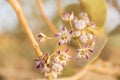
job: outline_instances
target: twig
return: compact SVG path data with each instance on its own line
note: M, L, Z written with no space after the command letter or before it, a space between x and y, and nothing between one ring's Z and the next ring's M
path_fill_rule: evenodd
M48 26L51 31L53 34L57 33L57 30L55 26L48 18L45 13L41 0L36 0L39 7L39 9L41 13L43 19Z
M17 0L8 0L8 1L11 5L15 11L20 21L23 26L22 26L24 29L31 42L34 49L36 53L39 57L43 54L41 50L40 51L39 46L34 37L31 30L30 31L29 25L28 25L23 13L22 9Z

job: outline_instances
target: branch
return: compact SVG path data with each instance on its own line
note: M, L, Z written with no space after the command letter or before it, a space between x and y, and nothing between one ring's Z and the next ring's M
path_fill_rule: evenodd
M43 54L41 50L40 51L39 46L34 37L31 30L30 31L29 25L28 25L23 13L22 9L17 0L8 0L8 1L11 5L15 11L20 21L23 26L22 26L24 29L31 42L34 49L36 53L39 57Z
M41 13L43 19L48 26L51 31L53 34L57 33L57 30L55 26L48 18L45 13L41 0L36 0L39 7L39 9Z

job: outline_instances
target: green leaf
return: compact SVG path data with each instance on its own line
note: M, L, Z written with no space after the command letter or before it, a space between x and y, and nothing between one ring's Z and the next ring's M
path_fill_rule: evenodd
M80 2L82 10L86 11L90 17L92 21L96 23L98 25L96 26L102 27L104 24L105 23L107 10L106 5L106 1L104 0L79 0L82 2Z

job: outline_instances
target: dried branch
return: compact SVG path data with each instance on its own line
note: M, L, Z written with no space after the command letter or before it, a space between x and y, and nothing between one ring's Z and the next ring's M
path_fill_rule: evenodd
M41 0L36 0L39 7L39 9L41 13L43 19L48 26L51 31L53 34L57 33L57 30L55 26L48 18L45 13Z
M29 25L28 25L23 13L22 9L17 0L8 0L8 1L11 5L15 11L20 21L23 26L22 26L24 29L31 42L34 49L36 53L39 57L43 54L41 50L40 51L39 46L34 37L30 28L29 29Z

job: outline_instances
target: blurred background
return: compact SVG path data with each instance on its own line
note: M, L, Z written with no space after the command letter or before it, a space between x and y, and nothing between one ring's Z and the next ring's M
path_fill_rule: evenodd
M0 0L0 80L37 80L42 77L42 76L39 71L38 72L35 68L34 59L37 57L28 38L25 33L20 22L19 21L15 12L11 6L7 1L8 0ZM92 68L85 73L85 75L79 80L120 80L120 0L106 0L107 7L107 11L105 23L104 27L106 35L107 35L108 41L105 46L100 55L99 55L97 60L93 63L91 65ZM47 16L57 27L58 29L62 28L59 26L63 25L61 19L61 14L65 12L69 9L70 10L75 9L72 11L79 11L80 4L80 0L41 0L43 4L45 12ZM37 36L41 31L49 36L53 36L52 35L46 24L43 20L40 13L38 6L35 0L18 0L23 10L25 16L32 31L36 38L36 40L38 40ZM72 69L74 65L68 64L70 66L66 66L64 70L62 75L59 76L61 77L68 77L78 72L77 69ZM40 46L42 51L52 53L55 49L52 44L54 43L51 40ZM97 67L97 70L93 68ZM100 16L102 17L104 14Z

